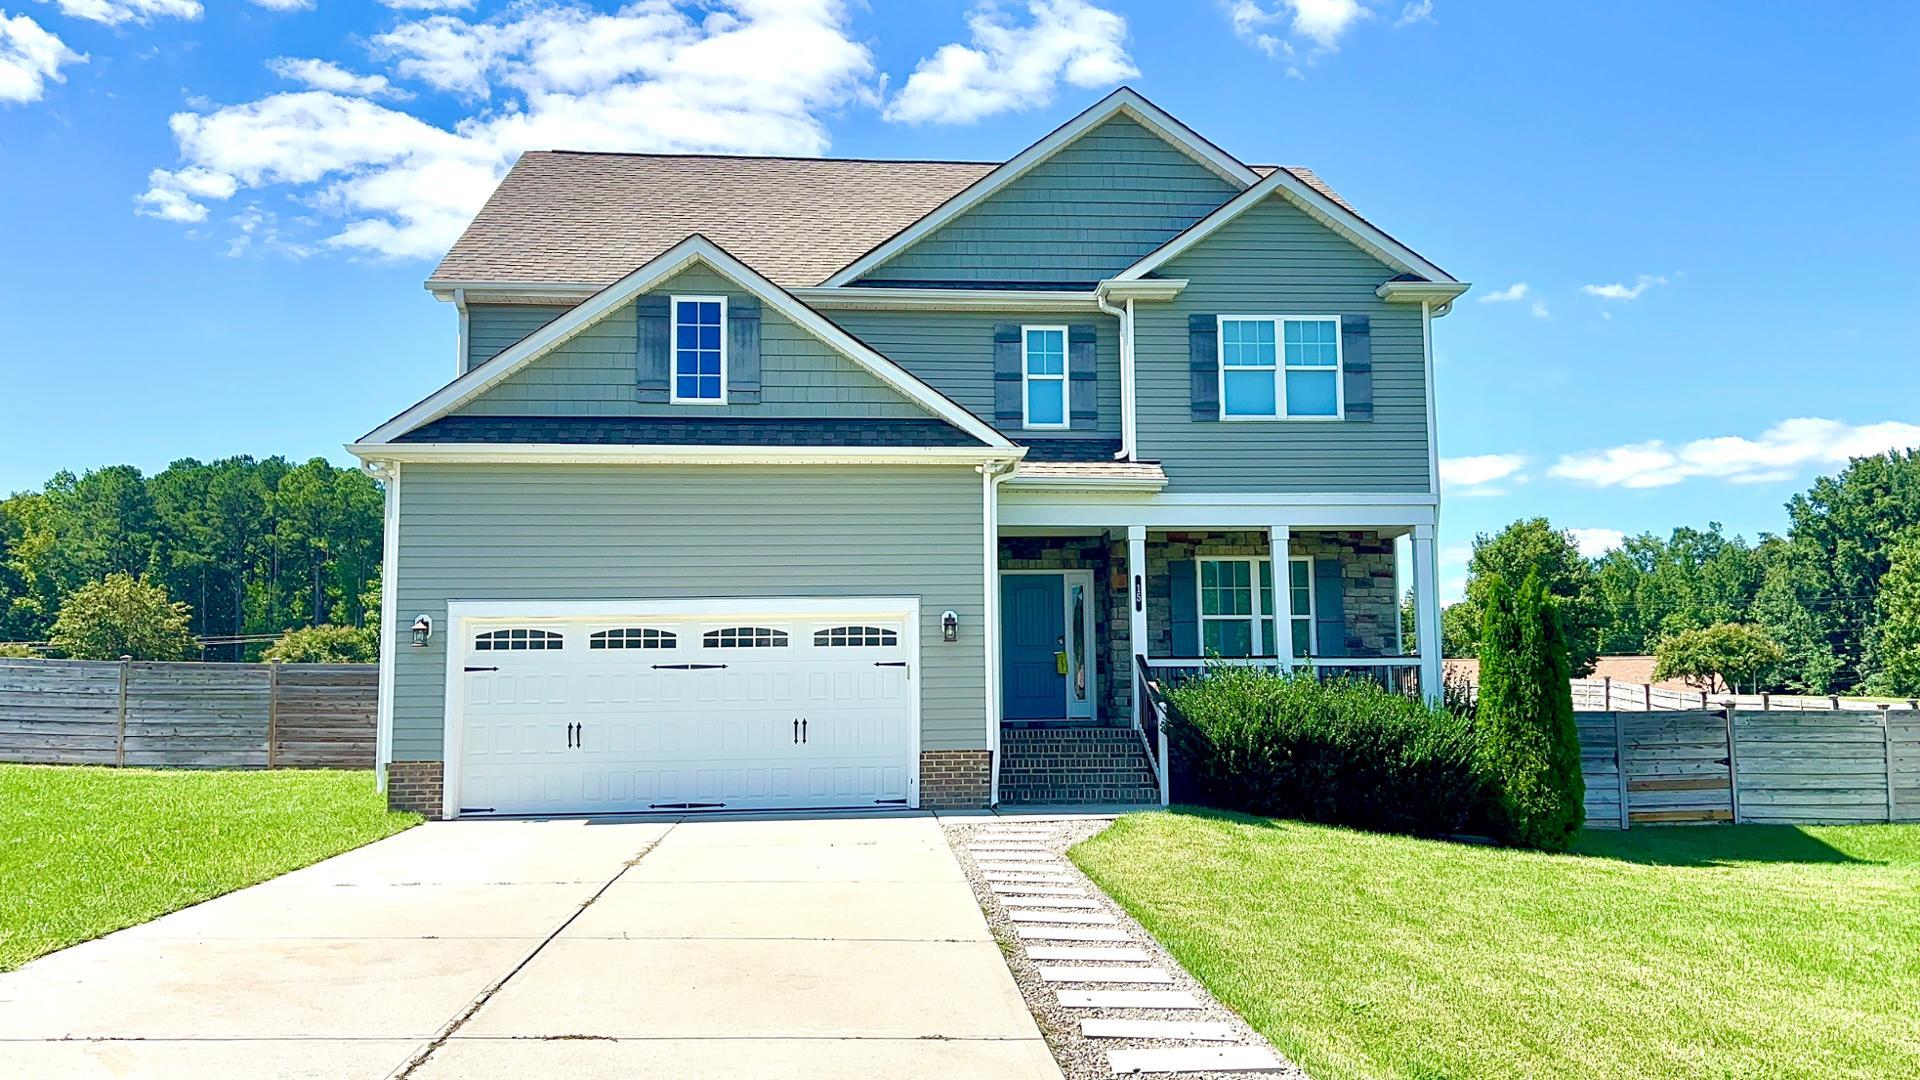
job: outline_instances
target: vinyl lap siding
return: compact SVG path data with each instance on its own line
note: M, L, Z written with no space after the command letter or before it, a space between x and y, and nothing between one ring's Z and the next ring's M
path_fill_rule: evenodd
M457 415L610 416L659 416L860 417L921 418L929 414L839 353L770 308L761 305L762 393L760 402L694 406L635 402L637 331L635 307L627 303L459 409ZM747 295L702 265L679 272L652 293L726 295L731 303Z
M1157 276L1189 279L1189 285L1173 303L1137 305L1138 436L1142 458L1162 461L1170 480L1167 491L1368 492L1425 492L1431 489L1423 348L1419 306L1381 302L1374 290L1396 273L1309 217L1278 195L1249 211L1158 271ZM1190 417L1188 318L1193 313L1265 315L1368 315L1371 321L1375 413L1372 422L1300 421L1242 422L1193 422Z
M1071 432L1033 432L1034 437L1097 434L1117 438L1121 432L1118 324L1111 316L1087 311L1004 314L967 312L842 310L830 313L836 323L968 410L992 423L995 414L993 330L996 324L1055 325L1087 324L1096 327L1097 401L1099 414L1097 428ZM1010 434L1019 434L1017 423L1001 426Z
M984 749L987 745L983 663L982 500L980 479L970 466L822 468L674 467L439 464L403 466L400 489L394 759L441 760L447 639L438 632L428 648L408 648L405 629L419 613L446 628L446 601L776 597L919 596L922 604L922 666L915 679L922 696L923 749ZM962 626L958 643L942 643L940 615L954 609Z
M923 281L1091 283L1117 273L1231 198L1239 189L1129 117L1117 115L868 274L862 281L892 282Z
M553 319L569 310L572 305L468 304L468 352L462 372L485 362Z

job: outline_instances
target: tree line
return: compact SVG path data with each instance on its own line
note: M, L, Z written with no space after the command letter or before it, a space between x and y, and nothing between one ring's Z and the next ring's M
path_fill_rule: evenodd
M282 457L237 456L209 462L183 458L150 477L128 464L56 475L40 491L19 493L0 501L0 641L44 646L54 634L63 609L83 589L90 603L75 606L69 624L85 609L109 617L157 589L166 603L184 606L184 630L204 644L193 653L208 660L252 659L265 650L264 640L296 629L317 626L365 627L376 611L385 496L378 482L358 469L337 467L318 457L297 465ZM142 582L149 592L106 583L123 576Z
M1920 450L1855 458L1843 472L1819 478L1786 503L1789 525L1785 535L1763 534L1754 542L1726 534L1718 523L1634 536L1597 558L1582 557L1572 537L1540 517L1518 521L1496 534L1476 536L1464 599L1442 612L1443 647L1447 656L1475 656L1489 596L1497 581L1518 582L1534 572L1558 600L1566 623L1575 678L1590 673L1598 655L1684 654L1738 651L1757 688L1808 693L1920 694Z

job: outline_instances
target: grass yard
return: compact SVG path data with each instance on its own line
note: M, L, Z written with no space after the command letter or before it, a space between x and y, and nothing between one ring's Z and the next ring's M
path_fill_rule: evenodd
M420 820L418 815L388 812L369 771L172 771L54 766L0 765L0 971L10 970L35 957L273 877L408 828Z
M1072 858L1216 993L1318 1080L1365 1078L1807 1078L1920 1076L1920 826L1667 828L1583 833L1577 854L1560 856L1443 843L1220 813L1178 811L1130 816L1073 849Z

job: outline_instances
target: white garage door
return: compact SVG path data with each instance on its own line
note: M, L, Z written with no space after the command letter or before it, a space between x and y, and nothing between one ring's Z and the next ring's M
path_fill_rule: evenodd
M459 693L449 701L449 734L457 743L458 777L450 777L450 806L464 816L909 805L917 755L917 612L872 601L794 602L726 611L710 603L623 606L618 614L573 614L570 606L510 605L526 614L453 615Z

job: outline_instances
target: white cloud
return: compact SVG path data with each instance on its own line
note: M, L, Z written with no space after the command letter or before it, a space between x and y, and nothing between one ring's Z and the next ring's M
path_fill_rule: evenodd
M382 5L394 10L435 11L465 10L474 7L475 0L378 0Z
M65 81L60 69L66 65L85 62L87 58L71 49L59 38L25 15L8 16L0 10L0 104L25 104L43 97L46 83Z
M1482 303L1499 303L1519 301L1527 297L1531 291L1527 282L1517 282L1504 289L1482 295L1478 301Z
M253 5L269 10L281 12L288 12L313 9L315 0L249 0Z
M1534 318L1541 319L1549 319L1551 315L1550 309L1544 301L1535 299L1530 306L1530 313Z
M1081 0L1027 0L1030 25L1015 26L998 5L990 0L971 10L967 19L972 45L949 43L921 61L883 113L887 120L908 123L968 123L996 113L1030 109L1050 104L1061 81L1082 88L1103 87L1139 74L1126 49L1127 25L1125 17Z
M70 17L111 25L132 21L144 24L158 18L198 19L204 12L200 0L55 0L61 12Z
M1587 558L1595 558L1613 549L1617 548L1624 542L1625 534L1619 530L1603 528L1573 528L1566 531L1571 535L1580 554Z
M318 59L301 59L286 57L278 57L268 61L266 66L275 74L290 81L301 83L313 89L364 97L389 96L407 98L412 96L409 92L393 87L387 77L377 75L365 76L356 74L332 62Z
M139 212L178 221L205 221L208 202L231 198L240 190L278 188L333 224L325 235L284 239L395 258L432 258L449 247L515 157L525 149L820 154L830 145L819 112L872 97L873 60L867 48L850 38L842 0L734 0L693 20L666 0L640 0L609 15L555 0L531 0L483 22L441 15L402 24L374 41L395 74L490 101L484 108L448 126L343 91L318 89L271 94L251 101L179 112L169 120L183 165L153 172Z
M1400 15L1395 21L1394 27L1401 28L1421 22L1432 22L1433 0L1412 0L1405 4Z
M1736 435L1699 439L1675 447L1658 440L1564 455L1548 470L1553 476L1594 487L1659 488L1696 478L1718 479L1733 483L1761 483L1792 479L1807 465L1839 465L1851 458L1920 446L1920 425L1895 420L1857 426L1822 418L1799 418L1782 421L1754 440Z
M1524 479L1520 474L1527 460L1522 454L1487 454L1465 457L1441 459L1440 470L1443 489L1454 495L1473 496L1504 494L1504 490L1498 486L1502 481L1520 482Z
M1614 283L1599 285L1590 284L1581 286L1583 292L1602 299L1624 301L1635 300L1650 287L1668 284L1668 279L1663 276L1641 274L1633 286L1628 286L1622 283Z
M1275 0L1270 7L1258 0L1226 0L1225 6L1230 23L1236 35L1271 56L1288 61L1287 75L1304 78L1300 64L1292 62L1298 53L1288 37L1311 43L1312 49L1304 64L1311 66L1319 55L1338 51L1340 39L1357 23L1373 17L1374 13L1357 0Z

